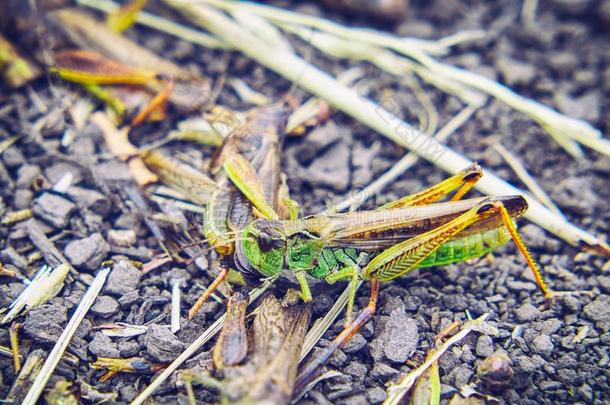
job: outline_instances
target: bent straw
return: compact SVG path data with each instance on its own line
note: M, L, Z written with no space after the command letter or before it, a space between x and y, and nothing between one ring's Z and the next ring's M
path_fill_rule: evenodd
M329 75L296 55L270 46L258 39L254 33L246 30L222 13L204 5L175 0L164 0L167 4L177 9L193 22L202 26L228 44L236 48L249 57L302 87L313 94L326 100L334 107L340 110L449 173L454 174L473 162L449 148L438 143L429 136L412 127L376 103L341 84ZM523 194L530 205L526 215L528 219L575 246L585 245L609 255L610 248L595 236L575 226L549 210L526 193L485 170L484 175L475 187L483 193L494 195L506 195Z
M311 16L275 7L246 1L202 0L206 4L231 12L238 10L243 14L248 12L267 19L289 31L295 26L305 26L331 34L336 37L347 39L352 46L355 41L362 46L372 45L394 51L416 62L430 76L454 82L491 95L516 110L528 116L544 128L555 141L574 157L581 158L583 154L578 142L606 155L610 155L610 141L603 138L601 132L584 121L566 116L541 103L522 97L507 87L493 80L457 67L437 61L430 56L430 52L415 43L409 38L398 37L394 35L370 29L347 27L323 18Z
M105 281L110 270L107 267L99 271L71 318L46 360L22 404L27 405L33 405L37 403L38 399L55 368L59 362L73 335L98 295Z

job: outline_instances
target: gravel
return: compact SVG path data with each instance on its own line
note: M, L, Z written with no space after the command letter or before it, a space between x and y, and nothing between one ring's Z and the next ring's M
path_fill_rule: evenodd
M64 305L56 303L42 305L34 308L28 313L23 326L25 333L35 342L45 345L53 345L63 332L64 326L67 321L67 311Z
M108 255L110 248L108 244L105 240L102 235L98 233L95 233L85 238L74 240L67 245L64 251L66 257L74 267L87 271L93 271L98 269L103 261Z
M43 193L41 196L35 199L32 208L33 211L36 216L44 220L58 229L64 229L69 223L70 217L77 207L74 203L64 198L52 193Z
M120 353L115 344L109 337L100 332L96 332L89 344L88 349L90 353L97 357L103 357L118 358L120 357Z
M143 341L147 355L155 362L161 363L170 362L176 358L186 347L184 343L180 341L177 337L173 335L167 327L155 324L151 324L148 329L147 332L144 336Z
M125 187L134 185L128 163L111 157L99 128L90 122L76 130L70 111L62 110L82 94L77 86L49 87L48 80L39 80L25 89L10 90L2 86L1 133L23 136L0 155L0 214L32 207L41 231L55 246L44 258L63 252L77 268L56 298L22 316L21 352L25 359L33 350L51 348L103 260L114 260L107 284L68 349L80 362L62 361L55 375L80 380L103 393L116 393L116 403L127 404L155 376L120 374L103 384L99 379L103 372L89 369L97 356L142 357L154 362L169 362L224 312L224 306L211 300L193 321L182 320L182 329L174 336L168 329L172 278L184 278L182 317L210 279L209 269L214 268L213 255L201 255L193 261L176 261L143 273L137 260L145 263L163 252L150 226L157 224L180 245L186 244L178 227L163 220L173 210L147 200L150 209L144 211L125 196ZM548 306L513 244L495 251L492 256L440 268L420 270L382 285L376 314L331 361L328 367L345 374L319 383L300 403L380 403L385 397L385 385L422 363L437 334L453 321L488 313L498 335L482 335L475 332L444 354L439 361L442 403L446 403L465 384L476 384L476 390L499 399L501 403L608 403L608 349L610 345L610 283L607 260L593 253L585 253L522 219L519 228L553 290L592 290L592 295L561 296ZM464 42L438 58L500 80L524 95L571 115L584 118L606 135L610 132L608 92L610 81L607 0L539 2L534 25L523 24L520 2L447 2L432 5L411 1L408 16L394 26L359 16L348 21L364 27L372 26L397 33L437 39L467 30L484 28L488 34L484 40ZM524 186L491 145L499 142L516 155L572 223L597 235L610 234L608 215L610 159L584 147L586 158L578 160L566 155L536 123L491 98L449 139L449 145L517 186ZM313 214L384 174L406 151L335 110L329 121L306 135L286 138L282 162L292 197L301 205L302 216ZM276 102L289 92L300 103L310 95L236 53L174 45L176 40L134 25L126 34L144 44L154 43L158 50L212 79L238 77ZM414 89L368 65L322 57L302 42L290 40L312 63L336 75L352 67L363 68L371 99L382 100L398 115L415 125L424 125L426 110ZM446 176L440 170L421 160L362 207L370 209L438 182ZM23 223L1 227L3 266L13 265L29 279L43 262L29 262L34 252ZM494 387L483 384L474 373L478 366L502 349L509 356L515 373L507 386ZM166 120L132 128L129 138L140 147L155 143L177 126L178 121L194 116L169 109ZM186 141L163 145L164 151L203 169L213 151ZM465 106L460 100L424 84L442 127ZM144 336L110 339L94 327L109 321L152 326ZM325 315L342 290L343 285L314 291L314 318ZM186 403L185 389L171 380L153 398L158 403ZM24 283L6 276L0 280L0 306L5 307L24 289ZM11 357L1 356L0 361L0 396L4 399L15 378ZM304 1L295 6L345 23L349 18L329 11L318 2ZM223 88L216 102L243 112L253 108ZM73 175L73 184L64 195L47 190L68 171ZM201 216L184 212L192 238L200 241ZM211 356L207 345L189 364L207 368ZM196 385L195 392L200 403L218 402L212 392ZM313 351L326 344L344 328L339 320ZM367 283L359 290L356 309L367 304ZM10 347L6 326L0 327L0 345ZM77 134L70 145L60 143L65 132ZM41 137L30 136L36 122L41 122ZM279 296L286 290L283 284L272 291Z
M141 271L136 268L131 262L122 260L115 264L108 277L104 290L111 295L121 296L137 289L141 278Z
M405 313L404 307L393 309L389 316L380 317L376 329L376 337L371 343L370 348L371 356L377 361L384 359L384 358L394 363L405 363L416 350L419 340L417 323Z
M118 313L119 311L119 302L113 298L109 296L102 295L98 297L90 309L91 313L101 318L108 318Z

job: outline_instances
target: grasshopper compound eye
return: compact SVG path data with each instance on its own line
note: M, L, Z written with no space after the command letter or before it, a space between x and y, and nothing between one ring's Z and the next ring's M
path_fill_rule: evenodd
M491 203L487 203L489 204L485 204L480 207L477 212L478 214L482 214L487 213L495 209L495 205Z
M262 252L267 252L282 247L283 241L275 236L265 232L261 232L258 237L258 244Z

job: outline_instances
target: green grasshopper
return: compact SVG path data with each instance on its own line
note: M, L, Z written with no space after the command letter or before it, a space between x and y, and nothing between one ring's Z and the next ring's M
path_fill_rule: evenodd
M243 150L224 142L216 168L222 167L223 176L243 194L256 209L246 210L249 223L242 222L231 231L224 228L216 234L223 237L236 233L226 257L233 251L232 264L246 276L276 278L286 268L294 274L300 285L303 300L307 302L313 299L306 277L316 278L331 284L344 280L350 281L346 328L321 355L307 366L298 379L297 388L302 386L328 359L336 349L344 345L374 314L380 283L390 281L414 269L462 262L489 253L512 239L528 264L541 291L550 299L555 293L549 289L514 224L513 220L523 215L527 208L526 200L522 196L486 197L465 200L461 199L482 176L481 168L474 164L455 175L421 192L398 199L375 210L340 214L316 215L300 219L281 219L274 209L276 202L267 203L268 193L263 193L265 187L254 157L264 148L247 157ZM360 280L371 281L371 294L368 306L352 321L352 315L357 285ZM216 209L225 213L207 219L219 219L223 225L230 222L231 215L227 215L226 201L220 199ZM199 301L200 305L226 277L228 271L222 271ZM438 203L440 199L454 192L450 202ZM215 209L212 202L208 207L208 211Z
M297 389L301 388L330 357L335 350L343 345L374 315L380 283L390 281L403 275L414 269L457 263L481 256L494 250L512 239L533 273L537 284L548 300L558 293L551 291L512 221L523 215L527 209L526 200L521 196L485 197L462 200L463 195L482 177L481 167L474 164L459 173L419 193L401 198L372 211L312 216L297 220L257 219L245 227L236 243L234 262L238 269L247 274L257 274L263 277L277 277L285 268L294 273L301 287L302 297L306 302L313 298L307 282L307 276L326 281L331 284L343 280L350 280L346 328L325 350L302 371L296 384ZM365 309L352 321L351 316L354 304L356 289L359 280L371 281L370 301ZM436 201L455 191L450 201L442 204Z

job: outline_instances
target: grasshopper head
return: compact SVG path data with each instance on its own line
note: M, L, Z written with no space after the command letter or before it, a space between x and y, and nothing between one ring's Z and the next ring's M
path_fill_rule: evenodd
M254 274L258 273L268 277L276 275L282 271L286 249L286 236L281 224L275 221L263 220L256 220L249 224L243 231L241 240L236 243L236 265L244 272Z

